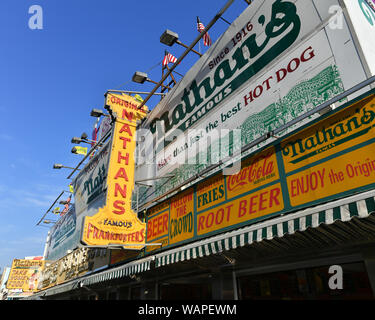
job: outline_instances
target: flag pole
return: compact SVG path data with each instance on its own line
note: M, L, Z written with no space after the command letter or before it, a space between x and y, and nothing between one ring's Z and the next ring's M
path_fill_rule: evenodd
M201 38L198 43L198 50L200 54L201 52L201 45L200 47L201 43ZM199 18L197 15L197 25L198 25L200 21L199 22Z
M175 85L177 83L174 77L172 72L170 72L170 75ZM167 64L166 66L167 70L170 71L169 67L168 66Z

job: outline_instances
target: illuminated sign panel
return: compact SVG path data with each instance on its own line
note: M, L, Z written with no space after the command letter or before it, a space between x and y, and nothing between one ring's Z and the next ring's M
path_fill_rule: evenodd
M106 204L93 217L85 217L82 235L82 242L88 245L105 245L114 244L123 245L129 249L140 249L144 247L145 242L146 224L141 222L131 208L131 198L134 185L134 158L136 143L136 132L137 120L140 120L146 116L146 111L137 109L140 103L130 96L124 95L107 94L106 103L110 108L112 112L116 114L116 120L113 126L111 147L107 179L106 178L107 190Z
M323 116L321 120L313 123L276 141L269 146L242 159L241 168L238 174L223 176L221 172L205 179L189 189L150 209L148 213L147 226L147 241L162 242L162 248L177 245L248 225L280 214L284 214L368 190L375 187L375 89L361 97Z

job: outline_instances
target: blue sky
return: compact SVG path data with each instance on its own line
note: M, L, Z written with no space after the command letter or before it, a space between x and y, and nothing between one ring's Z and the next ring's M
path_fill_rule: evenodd
M74 0L2 0L0 15L0 36L2 47L0 54L0 142L1 146L0 171L0 269L11 265L13 259L43 254L48 228L35 226L42 216L62 190L67 190L69 173L68 169L52 170L53 163L61 163L68 166L75 166L81 159L81 155L74 155L70 151L73 146L70 141L73 136L80 136L84 131L90 134L95 120L89 115L92 108L102 108L106 89L120 89L149 91L153 88L152 84L139 85L130 81L134 71L147 71L150 78L157 81L161 78L161 66L152 68L162 60L165 48L178 58L185 50L180 46L167 47L159 42L160 35L168 28L178 33L182 42L189 44L197 37L196 16L206 25L225 4L227 0L183 1L172 1ZM28 12L31 5L40 5L43 10L43 30L32 30L27 26L31 16ZM236 0L222 17L231 22L247 7L244 0ZM175 70L183 75L197 60L197 56L191 52ZM220 19L209 33L214 42L229 25ZM147 105L152 108L158 100L153 98ZM201 53L207 49L201 44Z

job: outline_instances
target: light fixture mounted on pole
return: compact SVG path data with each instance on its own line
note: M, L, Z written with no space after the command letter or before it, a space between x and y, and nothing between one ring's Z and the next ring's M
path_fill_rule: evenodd
M108 116L110 115L105 114L102 110L98 109L95 109L95 108L91 110L90 116L95 117Z
M148 75L146 73L137 71L138 72L135 72L132 78L132 81L138 83L142 84L147 81L152 83L156 84L158 83L148 78ZM170 90L171 88L162 84L163 87Z
M65 168L70 169L74 169L76 168L68 167L70 166L65 166L61 164L54 164L53 167L53 169L58 169ZM77 170L81 170L79 169L77 169Z
M71 139L71 143L76 144L80 144L81 142L86 143L91 145L92 144L98 142L95 140L88 139L88 137L86 133L85 132L83 133L82 134L80 138L78 137L74 137Z
M166 45L171 46L175 43L176 43L184 47L185 48L189 48L189 47L180 41L179 38L178 34L168 29L164 31L160 38L160 42ZM203 55L193 49L190 50L195 53L201 57Z

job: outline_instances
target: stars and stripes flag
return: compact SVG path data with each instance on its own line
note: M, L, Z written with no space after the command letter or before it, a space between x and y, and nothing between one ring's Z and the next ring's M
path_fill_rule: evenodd
M203 37L203 42L205 46L210 46L212 43L211 39L208 33L206 32ZM203 23L200 22L199 17L197 17L197 28L198 32L202 33L204 31L205 27L203 24Z
M165 51L165 55L163 61L162 60L162 65L165 66L169 64L167 63L175 63L177 60L177 58L171 54L169 52Z
M91 146L92 148L95 144L97 140L98 136L98 132L99 130L98 125L100 118L101 117L98 117L94 125L92 133L92 138L93 142L91 142ZM90 158L90 159L94 156L95 152L95 151L91 153Z

